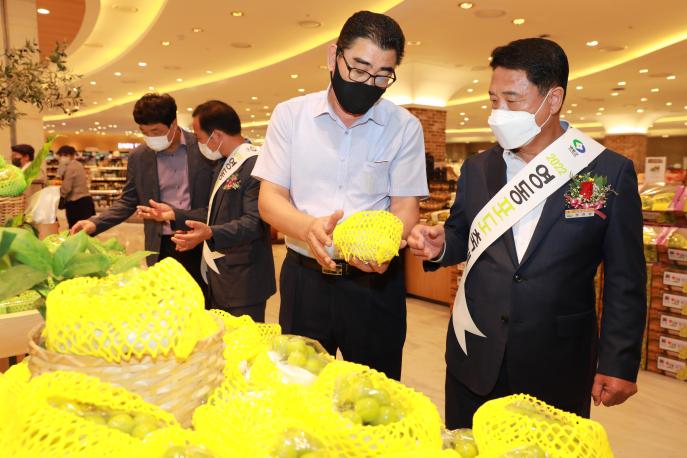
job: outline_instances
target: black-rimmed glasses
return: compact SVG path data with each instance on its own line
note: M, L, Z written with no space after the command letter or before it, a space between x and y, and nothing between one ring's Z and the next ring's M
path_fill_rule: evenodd
M372 77L374 86L381 88L389 88L396 80L396 74L384 75L374 75L364 70L353 67L350 66L343 54L343 50L339 50L338 54L342 57L348 71L348 76L351 81L362 83L366 82Z

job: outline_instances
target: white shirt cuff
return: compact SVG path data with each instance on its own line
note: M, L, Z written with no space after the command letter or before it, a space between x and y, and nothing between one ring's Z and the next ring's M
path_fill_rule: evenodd
M444 242L442 250L440 255L437 257L433 259L430 259L429 262L437 263L441 263L444 257L446 250L446 243Z

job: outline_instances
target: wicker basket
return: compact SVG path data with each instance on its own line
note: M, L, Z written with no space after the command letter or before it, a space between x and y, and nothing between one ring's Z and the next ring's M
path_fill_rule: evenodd
M185 428L190 426L194 410L206 400L211 392L222 383L224 363L223 353L224 347L223 337L224 327L222 320L216 317L220 328L217 333L199 342L186 360L180 361L174 355L164 358L153 359L147 356L143 358L120 363L113 363L99 357L62 354L47 350L42 344L41 334L44 325L37 326L29 333L29 355L28 364L33 376L59 370L76 371L97 377L102 380L125 388L140 395L143 399L172 413Z
M6 222L14 217L19 214L23 213L25 209L25 195L21 195L16 197L0 197L0 226L4 226Z

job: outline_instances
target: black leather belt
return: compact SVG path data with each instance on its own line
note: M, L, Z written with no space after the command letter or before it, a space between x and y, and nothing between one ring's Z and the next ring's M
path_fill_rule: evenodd
M341 260L335 260L336 268L334 269L330 269L323 267L314 259L303 255L287 247L287 255L291 256L303 267L321 272L322 274L336 276L353 276L366 275L370 273L360 270Z

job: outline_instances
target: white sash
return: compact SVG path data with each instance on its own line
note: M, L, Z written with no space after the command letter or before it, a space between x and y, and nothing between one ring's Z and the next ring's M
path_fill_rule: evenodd
M260 150L255 146L248 143L243 143L235 149L229 157L227 157L215 183L208 206L208 212L206 222L209 226L212 212L212 207L215 195L227 179L241 167L246 160L258 154ZM211 251L206 241L204 242L202 252L201 273L207 284L207 267L209 266L215 273L220 274L214 260L225 256L221 253L216 251Z
M470 316L465 294L465 283L471 268L482 253L495 241L517 222L592 162L606 148L577 129L570 126L564 134L540 153L530 162L493 197L480 211L472 222L469 235L467 260L453 307L453 326L459 344L467 356L467 349L465 332L469 332L482 337L486 337L477 327Z

